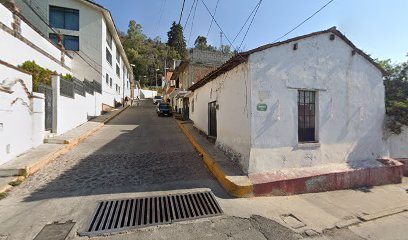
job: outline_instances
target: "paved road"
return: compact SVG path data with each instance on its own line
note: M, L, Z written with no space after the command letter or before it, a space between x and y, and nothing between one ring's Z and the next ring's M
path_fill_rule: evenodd
M182 192L200 189L211 189L220 200L230 198L208 171L200 158L172 118L156 117L154 105L149 101L142 101L122 113L108 124L104 128L69 152L41 170L21 185L13 190L8 197L0 202L0 236L8 236L8 239L33 239L47 223L72 221L76 222L69 239L83 239L76 234L86 228L99 200L125 198L172 192ZM241 239L267 239L258 227L253 227L260 222L273 221L265 219L251 219L224 216L215 218L135 231L126 235L105 237L101 239L133 239L137 237L142 239L150 237L165 239L226 239L230 238ZM291 231L275 223L273 228L283 236L293 235Z

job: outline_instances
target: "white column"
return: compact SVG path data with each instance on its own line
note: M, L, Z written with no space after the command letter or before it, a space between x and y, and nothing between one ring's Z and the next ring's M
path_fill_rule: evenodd
M52 78L52 83L53 97L53 101L52 106L53 104L53 111L52 109L53 115L52 129L53 133L59 133L58 124L59 115L58 110L58 106L60 95L60 76L56 75L53 75Z
M32 147L36 147L43 143L45 128L45 105L44 94L35 92L32 93L33 96L31 97L32 115Z

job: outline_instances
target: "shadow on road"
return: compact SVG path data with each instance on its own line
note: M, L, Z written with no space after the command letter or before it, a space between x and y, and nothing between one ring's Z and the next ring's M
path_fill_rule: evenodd
M70 152L58 159L38 174L47 174L46 171L51 171L57 167L68 166L66 170L55 178L33 192L24 201L36 201L44 199L119 193L130 193L186 189L203 188L210 188L218 197L229 198L229 196L212 176L205 166L201 158L178 127L172 118L157 118L154 107L149 101L145 101L139 106L133 106L111 121L99 132L82 143ZM93 153L84 155L78 154L85 149L92 149Z

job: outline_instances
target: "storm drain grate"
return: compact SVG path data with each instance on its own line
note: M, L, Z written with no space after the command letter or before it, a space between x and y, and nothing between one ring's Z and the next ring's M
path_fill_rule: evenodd
M222 210L218 204L212 193L210 191L206 192L201 192L149 197L108 201L104 201L100 202L94 215L87 231L80 235L93 235L135 228L166 224L174 222L214 216L222 214Z

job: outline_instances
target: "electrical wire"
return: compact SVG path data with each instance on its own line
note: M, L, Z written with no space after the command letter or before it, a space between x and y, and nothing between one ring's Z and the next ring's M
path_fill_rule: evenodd
M195 9L194 9L192 21L190 30L189 37L187 42L187 46L189 44L191 37L193 29L195 16L198 4L198 0L196 2Z
M249 15L241 28L234 38L232 42L233 44L235 41L242 31L253 14L258 7L259 3L259 1L251 12L250 15Z
M182 8L181 11L179 21L178 23L180 24L182 17L185 3L185 0L183 0Z
M159 26L160 26L164 11L166 3L166 0L163 0L163 1L160 11L160 16L157 24L156 27L155 32L157 36L158 34L158 30Z
M194 0L191 6L188 16L184 25L183 29L185 29L188 23L193 7L194 9L194 4L195 4L197 0Z
M245 34L238 48L238 52L240 50L243 43L251 27L257 13L259 9L262 2L262 0L260 0L258 4L255 12L251 21Z
M208 36L212 27L213 21L213 19L211 19L211 22L208 30L206 36L207 39L208 37ZM217 0L213 15L215 16L219 2L221 0Z
M304 20L296 26L286 33L280 37L275 40L274 40L273 44L274 43L280 40L288 35L294 31L302 25L312 18L326 7L334 1L335 0L331 0L329 1L319 9L310 16Z

